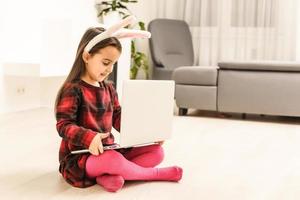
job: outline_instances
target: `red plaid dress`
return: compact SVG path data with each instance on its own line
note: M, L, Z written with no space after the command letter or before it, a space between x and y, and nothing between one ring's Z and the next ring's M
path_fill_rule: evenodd
M80 80L67 84L64 88L56 109L57 130L62 139L59 152L60 172L67 182L76 187L87 187L95 184L95 180L89 179L85 174L85 164L90 153L80 154L71 154L70 152L74 150L87 149L97 132L102 133L111 132L112 126L117 130L120 131L120 122L121 110L115 89L111 83L104 82L100 83L101 87L95 87L81 80ZM112 134L109 137L103 140L103 144L110 144L114 143L114 138Z

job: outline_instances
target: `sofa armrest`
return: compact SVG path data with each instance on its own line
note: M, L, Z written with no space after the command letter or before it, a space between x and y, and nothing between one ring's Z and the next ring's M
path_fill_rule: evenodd
M299 62L277 61L228 61L224 62L219 62L218 65L220 69L229 70L239 70L258 71L278 71L295 72L299 72L300 70L300 64Z
M212 66L183 66L175 69L172 76L173 80L175 80L176 84L195 85L211 86L215 86L217 85L218 67Z

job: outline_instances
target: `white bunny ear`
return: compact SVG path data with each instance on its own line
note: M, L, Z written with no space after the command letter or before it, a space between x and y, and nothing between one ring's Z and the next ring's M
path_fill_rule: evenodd
M126 29L121 29L121 30L113 34L113 37L115 37L119 39L126 38L149 38L151 37L151 33L147 31L140 30Z
M129 16L127 17L114 25L107 29L106 32L107 32L111 35L116 32L130 24L131 24L136 21L136 18L133 16Z
M133 16L128 16L130 17L127 17L121 21L110 27L107 30L100 34L94 37L86 46L84 50L84 51L89 52L96 44L105 39L110 37L114 37L112 35L116 32L123 28L124 27L134 22L137 19Z

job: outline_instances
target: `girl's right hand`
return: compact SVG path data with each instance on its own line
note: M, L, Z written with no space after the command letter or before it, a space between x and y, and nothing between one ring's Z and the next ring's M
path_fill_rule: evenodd
M89 152L93 155L99 155L99 151L102 154L104 150L103 149L102 139L103 139L109 136L111 134L109 133L97 133L97 135L95 136L90 144L89 148Z

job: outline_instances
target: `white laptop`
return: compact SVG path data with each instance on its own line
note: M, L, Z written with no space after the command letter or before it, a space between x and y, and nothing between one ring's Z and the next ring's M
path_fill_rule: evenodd
M137 146L143 146L152 144L156 142L165 140L171 138L172 128L173 111L174 101L174 93L175 85L174 81L166 80L127 80L123 81L122 96L121 107L122 105L120 139L119 143L108 146L104 146L104 150L112 149L125 148ZM84 153L89 151L85 148L84 150L73 151L70 153Z

